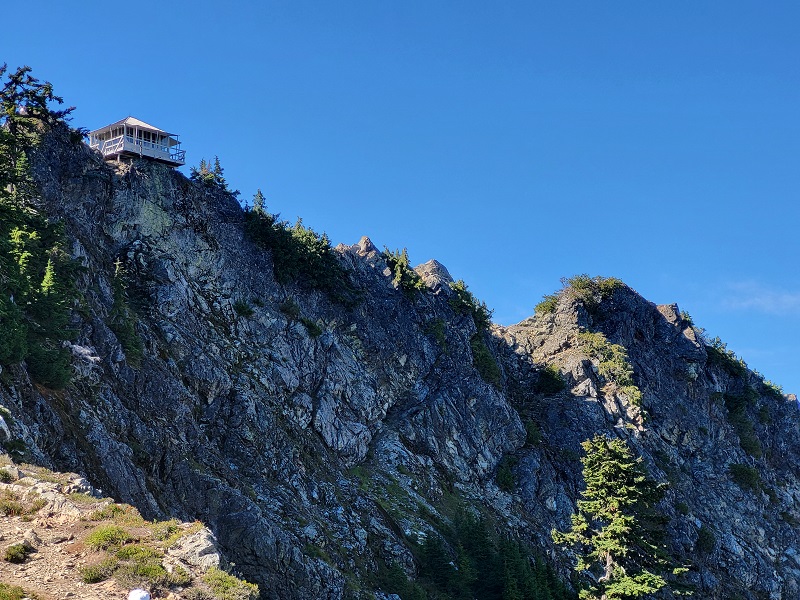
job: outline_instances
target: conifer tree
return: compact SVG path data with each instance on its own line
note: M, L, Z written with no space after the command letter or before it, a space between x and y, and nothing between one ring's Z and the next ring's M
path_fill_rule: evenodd
M684 572L686 568L675 568L660 540L659 529L664 530L653 508L663 494L662 488L649 478L640 459L636 457L624 441L600 435L581 443L586 455L581 459L586 487L577 503L578 512L572 515L572 527L568 532L551 531L555 543L573 547L579 555L575 569L584 576L588 584L580 593L581 600L626 600L656 593L669 584L663 575L670 571L675 575Z
M253 199L253 211L259 214L265 214L265 199L260 189L258 189Z

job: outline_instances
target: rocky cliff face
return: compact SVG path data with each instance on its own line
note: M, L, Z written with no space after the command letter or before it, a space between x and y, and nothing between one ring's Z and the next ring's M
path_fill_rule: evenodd
M395 287L386 262L368 239L335 249L360 299L347 306L293 282L284 286L274 280L271 254L254 246L244 234L244 212L229 194L194 183L167 167L147 162L109 166L87 148L52 134L33 157L32 168L48 215L65 223L74 256L82 263L72 345L73 383L58 393L31 384L23 365L5 370L0 385L0 402L14 416L6 436L24 442L28 457L44 465L83 474L107 494L136 506L146 517L167 516L201 520L213 530L224 554L246 578L258 582L265 598L335 598L371 593L366 576L381 564L400 564L412 575L416 566L407 540L442 527L452 500L487 511L501 528L541 548L567 576L570 559L552 547L549 531L567 526L580 488L579 443L599 431L626 438L643 457L653 477L671 484L661 509L669 519L670 544L677 555L695 566L689 576L702 598L796 598L800 593L798 418L796 402L775 394L755 375L718 350L708 348L674 306L654 306L623 285L585 297L564 291L552 310L509 328L493 327L487 346L501 368L500 383L486 383L473 364L475 322L452 307L448 271L434 261L418 268L428 290L411 295ZM587 331L625 348L642 403L610 378ZM120 269L125 271L129 313L141 351L134 351L109 324L119 308ZM498 466L512 475L512 485L496 485ZM545 385L559 372L567 387Z

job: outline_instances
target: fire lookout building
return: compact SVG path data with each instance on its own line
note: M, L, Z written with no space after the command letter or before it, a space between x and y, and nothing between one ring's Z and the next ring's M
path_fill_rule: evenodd
M133 117L127 118L89 133L89 143L90 147L99 151L103 156L105 160L111 160L126 156L133 157L145 157L175 167L185 164L185 151L180 149L180 143L176 134L171 134Z

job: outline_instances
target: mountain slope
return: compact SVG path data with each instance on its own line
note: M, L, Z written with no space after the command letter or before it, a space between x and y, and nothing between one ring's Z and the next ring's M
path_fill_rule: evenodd
M452 538L458 519L479 509L488 528L532 543L568 578L571 561L550 539L550 529L566 527L580 488L579 443L600 431L625 438L644 459L653 477L671 484L661 508L668 521L671 551L694 567L688 577L703 598L793 598L799 594L797 402L782 397L724 352L707 346L674 306L655 307L620 282L573 280L543 313L515 326L483 332L450 286L446 269L433 262L418 269L427 288L417 293L393 282L394 269L368 239L335 250L353 296L347 302L302 281L276 282L273 253L257 246L246 233L246 216L230 193L198 183L161 165L142 161L113 166L56 128L31 157L31 171L41 196L40 209L64 224L71 252L83 265L76 282L80 300L73 311L72 383L60 392L33 384L23 364L3 369L0 402L12 415L8 445L46 466L82 473L113 498L135 505L145 516L202 520L214 531L225 557L268 598L370 597L374 589L388 590L387 568L433 581L420 550L438 531L445 536L444 555L455 557Z

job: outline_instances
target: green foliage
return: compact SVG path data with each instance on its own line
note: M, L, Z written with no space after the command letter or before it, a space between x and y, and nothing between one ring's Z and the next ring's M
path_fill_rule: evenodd
M299 318L301 314L300 306L297 303L293 298L287 298L279 307L282 313L286 315L290 319L295 320Z
M201 160L198 167L190 167L190 178L194 181L208 187L220 190L237 197L240 193L238 190L231 190L228 186L223 174L224 170L221 166L218 156L215 156L213 165L209 160L208 162L203 158Z
M119 340L129 364L135 367L139 366L143 357L143 345L141 339L135 330L136 316L130 305L128 293L129 286L128 275L121 261L118 258L114 265L114 275L112 280L113 304L109 317L109 326Z
M724 394L723 399L728 412L728 420L736 432L739 439L740 445L745 452L756 458L761 458L763 453L760 441L756 435L753 422L748 416L746 411L747 407L752 405L755 401L756 396L752 389L748 389L748 393L742 395Z
M447 350L446 326L445 321L440 318L427 322L424 330L427 335L431 335L435 339L437 343L443 350Z
M581 599L605 598L609 600L635 598L655 593L670 584L664 576L667 572L680 573L686 569L675 569L663 543L665 522L654 509L663 496L663 488L649 478L642 463L623 440L598 435L581 444L586 454L581 459L586 488L577 502L578 512L572 515L572 528L565 533L553 529L552 536L557 544L571 547L577 552L578 558L575 570L584 578Z
M0 90L0 291L0 364L9 365L25 360L32 376L37 382L54 389L64 387L70 378L69 352L60 343L68 337L69 306L74 296L72 278L76 267L63 250L64 240L61 226L48 222L35 206L38 195L29 171L29 155L39 143L43 132L62 123L71 110L57 111L50 108L50 104L63 102L53 93L51 84L40 82L31 76L29 66L8 74L6 64L0 67L0 79L7 74L7 80Z
M707 353L709 363L723 368L730 375L737 378L742 379L747 375L747 365L744 360L738 357L733 351L728 349L726 344L718 337L715 337L705 346Z
M564 278L560 281L564 287L562 292L581 302L590 314L595 314L602 302L611 298L615 290L621 288L625 285L621 280L612 277L608 278L599 276L591 277L587 274L582 274L569 278Z
M252 316L254 312L253 308L247 302L243 300L236 300L233 304L233 308L237 315L246 318Z
M113 575L119 561L115 558L111 557L107 557L100 562L95 564L88 565L81 567L79 571L83 582L89 584L95 583L106 580Z
M538 446L542 440L542 433L538 424L529 418L524 424L526 431L526 445L531 446Z
M537 316L554 313L558 305L559 295L557 294L549 294L543 296L542 300L535 306L534 312Z
M680 310L680 315L681 319L685 322L686 325L694 327L694 323L693 320L691 316L687 311L683 310L681 312Z
M627 397L630 403L637 406L641 404L642 394L633 379L633 369L628 361L627 351L622 345L610 343L602 333L588 332L578 334L579 343L589 355L596 357L599 363L598 368L601 376L616 385L618 390Z
M257 188L257 191L253 198L253 205L252 209L254 213L261 214L265 214L266 207L265 198L261 190Z
M398 594L404 599L470 600L477 598L484 600L571 600L575 597L558 579L553 571L540 559L531 555L531 550L516 540L494 536L486 521L465 512L458 512L451 526L445 529L443 537L430 533L415 553L419 562L419 579L410 583L402 570L396 566L381 570L378 587L385 592Z
M511 456L504 456L498 465L495 481L500 489L508 493L512 492L516 486L516 478L513 470L518 462L516 458Z
M88 534L85 540L85 545L96 550L104 550L116 546L120 546L131 541L133 537L124 529L115 525L107 525L98 527Z
M407 295L412 296L419 292L426 290L426 284L419 275L411 266L406 248L399 250L391 251L389 248L385 247L382 257L386 262L392 273L392 281L395 286L403 290Z
M18 586L8 584L4 583L0 583L0 600L37 600L39 597Z
M216 567L211 567L203 576L203 580L213 593L213 597L218 600L256 600L259 595L259 590L256 584L249 583L234 576Z
M710 554L714 549L716 545L716 536L713 530L705 525L703 525L698 532L698 538L695 547L698 552L702 554Z
M676 511L680 514L685 516L689 514L690 510L688 504L684 501L678 501L675 505Z
M275 280L284 285L296 281L308 288L322 291L335 301L348 306L354 305L357 299L357 294L350 281L348 273L336 257L326 234L319 234L303 225L301 218L291 227L288 222L279 220L279 216L253 210L245 212L245 232L258 247L271 251Z
M315 338L319 337L323 332L322 328L313 320L309 318L305 317L300 317L300 321L304 326L310 337Z
M729 472L733 481L741 488L746 491L750 491L757 494L762 488L762 481L759 472L753 467L747 464L733 463L729 465Z
M764 380L763 385L764 393L774 399L779 400L783 400L784 396L784 391L781 385L776 384L769 380Z
M564 390L566 384L558 367L550 363L540 370L538 374L539 376L534 386L534 392L536 393L549 395L558 393Z
M23 563L26 559L30 552L29 547L22 543L18 543L7 546L3 555L3 561L14 563Z
M481 334L477 332L470 341L473 357L473 364L481 376L486 382L499 387L501 380L501 371L494 357L489 350Z
M489 309L485 303L477 299L468 288L466 284L463 280L459 280L450 284L450 288L454 292L449 301L450 305L457 314L466 315L471 315L479 334L489 330L491 323L491 319L493 311Z

